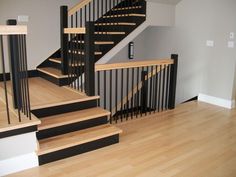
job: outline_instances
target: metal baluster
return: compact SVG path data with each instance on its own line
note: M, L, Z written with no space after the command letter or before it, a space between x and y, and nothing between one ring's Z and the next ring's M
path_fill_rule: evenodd
M5 96L6 108L7 118L8 124L11 124L10 116L9 111L8 94L7 96L7 81L5 68L4 53L3 42L3 38L0 34L0 43L1 49L0 47L1 53L1 59L2 59L1 61L3 73L3 80L4 84Z

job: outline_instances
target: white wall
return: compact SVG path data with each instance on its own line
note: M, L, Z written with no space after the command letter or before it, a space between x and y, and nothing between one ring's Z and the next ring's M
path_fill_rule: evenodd
M81 0L69 0L71 1L63 0L19 0L21 1L15 0L0 0L0 24L6 24L6 20L11 18L16 19L18 15L29 15L28 29L29 33L27 37L27 43L28 61L29 69L35 69L37 65L46 59L60 47L60 5L68 5L69 8L78 3Z
M179 59L178 80L177 89L177 102L179 103L197 95L200 93L228 100L231 100L235 98L233 89L235 77L236 47L233 49L227 48L227 42L229 39L229 32L236 32L236 23L235 19L236 13L236 0L183 0L176 6L176 27L152 27L147 29L139 36L134 40L135 44L136 58L141 59L162 58L169 57L171 53L179 53ZM112 61L119 61L119 57L123 60L127 60L127 55L128 51L126 47L116 55ZM207 39L215 41L215 47L210 48L205 45Z
M20 171L37 166L38 166L38 157L36 153L37 147L37 143L36 134L37 133L33 132L32 133L28 133L10 137L0 139L0 176L2 176L16 172Z

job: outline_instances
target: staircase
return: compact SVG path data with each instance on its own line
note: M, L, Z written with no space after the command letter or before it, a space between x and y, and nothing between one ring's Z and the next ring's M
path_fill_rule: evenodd
M37 67L39 76L59 86L70 86L81 93L84 92L85 97L83 98L67 102L61 102L54 104L33 107L32 112L36 117L40 118L42 123L38 127L37 137L39 141L39 145L38 156L40 165L107 146L114 144L119 142L119 135L123 131L108 123L111 116L111 111L98 107L100 97L95 95L95 85L94 74L95 62L102 58L108 52L136 28L146 20L146 2L143 0L111 0L107 1L93 0L84 0L68 11L66 6L61 7L61 48L52 55Z
M111 0L109 5L108 0L103 3L105 4L100 4L100 6L106 6L105 9L98 13L103 15L98 16L96 20L94 20L94 33L93 37L95 50L94 52L95 62L100 59L115 46L140 25L146 20L146 2L143 0L125 0L121 1L116 1L113 5ZM63 64L62 49L60 49L57 51L37 67L40 76L60 86L67 85L72 82L68 79L68 71L63 73ZM84 72L85 54L86 54L85 49L86 47L84 34L79 37L69 41L69 45L80 45L81 49L80 51L74 49L69 50L69 54L75 51L82 62L73 68L79 70L80 75ZM82 27L86 24L78 24L80 22L76 22L77 24L71 24L71 28L76 29L78 27ZM81 9L76 14L84 13L85 10ZM86 21L92 21L87 14ZM93 6L88 3L87 2L87 11L89 11L88 7ZM95 9L99 4L95 3ZM73 18L73 22L75 18L80 18L77 16ZM95 16L92 13L91 16ZM107 7L108 5L110 9Z
M38 155L40 165L58 160L75 155L83 153L114 144L119 142L119 135L122 131L118 128L112 125L108 124L108 117L111 113L97 106L97 102L100 96L95 96L93 97L85 97L80 99L52 104L40 106L32 107L32 113L36 116L41 119L41 123L38 127L37 137L39 141L39 149L37 153Z

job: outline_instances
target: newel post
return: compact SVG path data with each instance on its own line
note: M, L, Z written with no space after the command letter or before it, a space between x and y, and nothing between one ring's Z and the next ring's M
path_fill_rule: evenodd
M15 109L22 106L21 105L19 95L18 93L20 92L20 88L18 79L19 75L18 76L19 70L19 52L18 39L17 35L10 35L12 36L8 36L9 54L10 62L11 78L12 82L13 100L13 105ZM13 26L17 25L17 21L14 19L10 19L7 21L7 25L13 25Z
M95 50L94 39L94 35L95 27L93 22L86 22L85 28L86 26L85 43L85 93L89 96L94 96L95 94Z
M61 51L62 63L61 68L62 74L66 75L67 73L68 75L68 35L66 34L64 34L64 28L68 28L68 7L66 6L61 6L60 9L60 21L61 25L60 23L61 44Z
M170 80L169 95L168 109L174 109L175 107L176 92L177 76L178 60L178 55L176 54L172 54L170 58L174 60L174 62L171 67L170 74Z

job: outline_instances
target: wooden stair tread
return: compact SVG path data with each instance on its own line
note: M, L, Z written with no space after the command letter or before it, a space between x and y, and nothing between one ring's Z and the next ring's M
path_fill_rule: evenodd
M115 35L125 35L127 33L123 32L95 32L95 34L102 34Z
M42 72L51 76L59 79L66 78L69 76L67 75L63 75L60 70L59 70L55 68L49 67L46 67L42 68L37 68L38 71Z
M46 117L42 119L41 120L41 125L38 126L38 131L43 130L69 124L75 123L92 119L104 116L109 116L110 114L110 112L99 107L95 107L95 108L86 109L78 111L71 112L57 115Z
M134 6L130 7L116 8L112 9L112 11L116 11L127 10L136 9L140 9L143 7L141 6Z
M114 41L95 41L94 44L97 45L113 45L114 43ZM78 43L82 43L83 45L84 41L74 41L72 42Z
M93 141L107 137L122 133L122 130L116 127L109 124L105 124L107 125L96 126L96 127L86 129L57 136L41 140L39 140L39 149L38 154L39 156L45 154L46 154L64 149L75 146L79 145Z
M61 64L62 62L62 58L49 58L49 61L56 63L57 63Z
M144 17L147 15L145 14L138 14L132 13L134 14L125 14L111 15L104 16L101 18L107 18L120 17Z
M95 26L135 26L136 24L136 23L122 22L118 23L96 23Z
M91 96L87 97L76 99L69 101L62 101L58 103L51 104L47 104L40 106L35 106L31 108L32 112L34 110L42 109L50 107L60 106L68 104L78 103L79 102L83 102L91 100L97 100L101 97L99 96Z
M76 54L85 55L85 52L81 51L83 52L79 51L73 51L72 53ZM95 55L102 55L102 52L94 52ZM67 51L70 53L71 53L71 50Z

